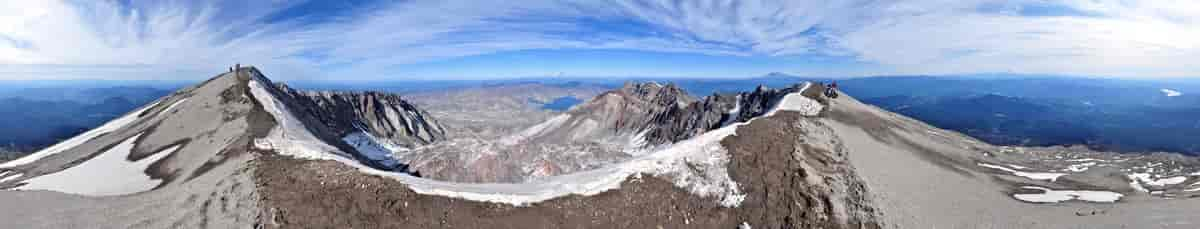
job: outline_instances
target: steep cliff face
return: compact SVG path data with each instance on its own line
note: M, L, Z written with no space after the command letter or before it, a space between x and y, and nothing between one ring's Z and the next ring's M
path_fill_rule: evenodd
M446 132L439 122L423 110L403 99L399 95L377 92L343 92L321 91L302 91L293 89L283 84L276 85L285 94L301 104L303 111L316 118L324 125L335 132L339 136L344 136L361 131L389 144L404 147L414 147L446 139Z
M715 94L683 106L668 107L662 112L654 114L653 118L644 126L648 131L644 138L651 144L661 144L677 142L732 123L745 122L752 118L761 116L777 104L785 95L800 90L801 85L797 84L787 88L779 89L770 89L760 86L755 91L732 94Z

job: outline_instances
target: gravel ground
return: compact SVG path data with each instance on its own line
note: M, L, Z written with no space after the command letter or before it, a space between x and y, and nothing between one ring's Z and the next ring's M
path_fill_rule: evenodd
M825 122L832 127L851 153L849 158L872 192L890 227L900 228L1200 228L1195 212L1200 212L1200 198L1172 199L1152 198L1130 193L1118 203L1091 203L1074 201L1050 204L1025 203L1010 197L1015 183L1010 179L1000 179L998 175L973 165L978 160L996 160L984 157L992 148L960 134L937 129L901 116L883 112L845 96L833 102L830 119Z

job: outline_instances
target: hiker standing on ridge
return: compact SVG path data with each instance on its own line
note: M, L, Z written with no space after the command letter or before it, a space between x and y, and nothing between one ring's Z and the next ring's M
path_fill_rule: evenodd
M832 81L825 89L825 96L831 98L837 98L838 96L837 91L836 91L838 86L837 85L836 81Z

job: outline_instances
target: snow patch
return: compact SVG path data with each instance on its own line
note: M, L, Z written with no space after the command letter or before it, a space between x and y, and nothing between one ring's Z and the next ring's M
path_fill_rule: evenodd
M167 112L173 110L174 108L188 100L188 98L184 98L177 101L175 102L170 105L165 109L161 112Z
M1084 191L1062 190L1053 190L1046 188L1034 186L1024 186L1023 189L1036 190L1042 191L1044 193L1032 194L1014 194L1013 197L1022 201L1038 203L1056 203L1074 200L1093 202L1111 203L1117 201L1125 195L1109 191Z
M1029 172L1025 172L1019 171L999 165L995 165L983 163L977 163L977 165L984 167L996 169L1004 171L1016 176L1025 177L1034 180L1047 180L1051 182L1055 182L1059 177L1068 175L1064 173L1049 173Z
M1128 174L1127 176L1131 181L1131 187L1139 191L1146 192L1146 189L1140 184L1144 184L1150 186L1163 186L1174 185L1182 183L1186 181L1187 177L1183 176L1179 176L1167 178L1159 179L1153 179L1151 174L1147 173L1135 173L1133 174Z
M803 115L808 116L816 116L824 107L818 102L808 98L801 94L802 92L807 90L811 86L811 82L804 85L798 92L785 95L783 99L775 108L764 115L764 117L769 117L774 115L776 111L780 110L793 111L799 112Z
M0 164L0 168L10 168L28 164L41 159L64 151L75 147L99 136L121 128L139 119L138 115L155 106L162 101L157 101L139 109L129 113L119 118L110 121L100 126L74 137L29 155L15 160Z
M1029 169L1029 167L1022 166L1014 164L1006 164L1009 166L1015 169Z
M1180 96L1183 94L1180 92L1175 90L1169 89L1160 89L1161 92L1165 94L1165 96L1170 97L1175 97Z
M45 190L92 196L108 196L132 194L150 190L158 186L163 181L152 178L144 172L150 165L177 151L180 145L170 147L138 161L126 161L141 133L124 141L95 157L82 163L58 172L40 176L24 181L28 184L15 188L19 190Z
M744 222L738 226L738 229L752 229L751 225L746 222Z
M342 138L342 141L353 147L361 154L365 157L388 168L394 168L402 164L394 157L393 152L402 151L406 148L382 141L369 134L362 132L355 132L349 134Z
M1097 162L1085 162L1087 163L1076 164L1068 166L1067 170L1073 172L1083 172L1087 170L1092 166L1096 166Z
M727 118L718 126L722 127L726 126L736 121L738 116L739 116L742 108L741 101L742 96L743 95L739 94L735 97L734 108L725 114Z

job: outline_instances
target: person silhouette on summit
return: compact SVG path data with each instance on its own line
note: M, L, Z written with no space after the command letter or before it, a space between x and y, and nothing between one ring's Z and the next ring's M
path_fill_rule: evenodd
M838 96L837 92L836 91L838 86L837 85L836 81L832 81L825 89L825 96L831 98L837 98Z

